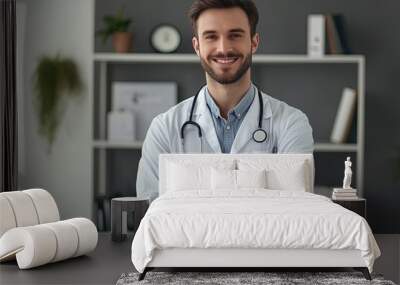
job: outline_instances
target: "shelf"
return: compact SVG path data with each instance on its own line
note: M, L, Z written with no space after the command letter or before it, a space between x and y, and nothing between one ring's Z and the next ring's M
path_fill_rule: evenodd
M126 141L115 141L99 140L95 140L92 145L93 145L94 148L100 148L102 149L106 148L117 149L141 149L143 142L139 141L134 141L130 142Z
M358 147L357 144L347 144L327 143L316 143L314 146L314 150L318 152L356 152L358 151Z
M197 55L193 54L169 54L147 53L127 53L123 54L113 53L94 53L94 60L98 62L131 63L199 63L199 59ZM255 64L263 64L267 63L274 64L292 64L299 63L297 64L312 63L351 63L356 64L364 61L364 56L360 55L327 55L321 58L315 57L310 57L306 55L275 54L275 55L257 54L253 56L252 62Z
M122 149L141 149L143 142L139 141L125 142L127 141L116 141L98 140L94 140L93 143L93 147L98 148ZM315 151L320 152L357 152L357 144L343 144L323 143L317 143L313 146L315 147Z

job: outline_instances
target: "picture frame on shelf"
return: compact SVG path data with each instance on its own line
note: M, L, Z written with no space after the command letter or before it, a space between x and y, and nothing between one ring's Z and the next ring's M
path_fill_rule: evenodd
M112 110L122 110L134 112L135 118L135 140L139 141L143 141L151 122L157 115L166 111L173 106L177 104L177 86L176 82L136 82L132 81L128 82L121 82L117 81L112 83Z

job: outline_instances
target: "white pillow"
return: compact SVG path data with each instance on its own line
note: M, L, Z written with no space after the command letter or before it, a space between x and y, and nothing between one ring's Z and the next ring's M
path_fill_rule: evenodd
M187 167L181 164L171 163L168 170L169 174L168 180L169 184L166 188L173 191L180 191L198 189L205 189L209 188L209 180L207 178L212 167Z
M237 188L267 188L267 171L264 169L260 170L236 170L236 174Z
M211 189L214 190L219 190L223 189L228 190L235 190L236 188L236 170L222 169L211 168Z
M307 188L307 181L306 176L304 172L305 162L296 164L292 168L284 169L272 169L267 172L267 176L268 186L269 189L278 190L284 190L303 191L305 192Z
M248 159L240 159L237 161L239 170L249 170L266 169L267 183L267 188L275 190L306 191L311 188L309 176L310 171L307 162L303 160L303 161L286 159L278 160Z
M211 168L211 188L214 190L239 190L242 188L266 188L266 170L256 170L252 171L244 170L233 170L219 169Z
M167 166L168 168L167 172L168 176L166 180L167 185L166 186L167 191L171 191L200 190L211 190L211 168L222 169L226 169L226 170L235 168L235 161L217 161L212 164L208 161L193 163L189 161L170 161Z

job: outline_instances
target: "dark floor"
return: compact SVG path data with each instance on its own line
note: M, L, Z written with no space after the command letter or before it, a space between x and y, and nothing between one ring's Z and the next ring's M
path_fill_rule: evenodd
M131 238L124 242L118 243L112 242L108 233L101 233L99 237L99 242L95 251L88 255L28 270L19 270L15 262L11 262L0 264L0 285L13 284L115 284L121 273L135 271L130 259L130 254ZM400 235L375 235L382 252L382 257L377 260L375 265L374 272L384 274L385 278L393 281L398 284L400 277Z
M27 270L18 270L16 262L11 262L0 264L0 285L13 284L115 284L121 274L125 272L133 272L134 268L131 262L130 253L131 240L119 243L112 242L109 233L100 233L99 240L96 250L87 256L83 256Z

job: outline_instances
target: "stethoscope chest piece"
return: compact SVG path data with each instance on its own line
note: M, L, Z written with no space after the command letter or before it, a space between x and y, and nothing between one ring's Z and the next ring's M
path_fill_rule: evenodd
M263 131L265 130L258 128L260 129L255 130L253 133L253 138L255 142L260 143L261 143L267 140L267 135L266 131Z

